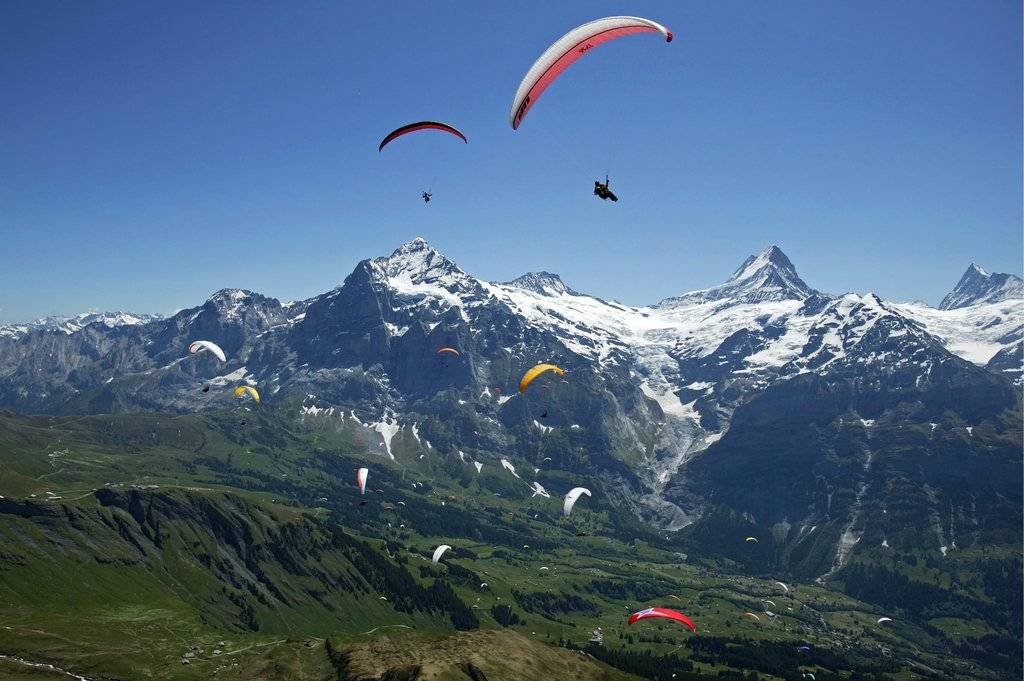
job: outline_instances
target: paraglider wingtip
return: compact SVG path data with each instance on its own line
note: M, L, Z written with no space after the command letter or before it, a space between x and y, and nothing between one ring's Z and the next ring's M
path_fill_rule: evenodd
M666 42L672 42L674 37L672 32L668 31L666 35Z

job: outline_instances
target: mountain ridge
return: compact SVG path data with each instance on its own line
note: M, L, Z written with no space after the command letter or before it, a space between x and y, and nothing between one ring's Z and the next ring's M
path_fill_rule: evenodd
M756 457L757 438L748 430L729 436L737 417L742 424L766 404L778 421L822 411L831 430L850 417L875 420L897 409L942 424L950 410L973 428L1019 406L1013 382L1013 348L1021 347L1016 300L943 310L889 302L873 294L826 295L805 284L781 249L774 245L747 259L724 284L647 307L633 307L579 293L548 272L529 274L504 284L475 279L424 240L416 238L383 257L364 259L336 289L286 306L273 298L240 289L221 289L201 305L149 323L116 327L92 325L70 334L37 329L15 337L0 337L0 407L22 412L91 413L134 411L204 412L232 408L236 402L227 387L242 384L258 386L265 410L300 403L304 419L343 418L360 424L367 448L393 458L392 441L411 432L446 457L463 451L485 465L511 456L529 468L546 455L571 471L598 471L613 483L623 508L668 531L680 531L713 516L707 506L734 469L711 465L723 450ZM849 562L849 543L866 520L832 520L830 526L851 528L825 540L831 548L800 568L816 577ZM782 497L757 515L773 522L821 526L830 512L815 501L799 524ZM514 388L523 372L541 360L566 369L566 381L543 381L522 395ZM216 341L228 356L223 365L208 355L188 355L184 349L196 338ZM859 477L848 471L829 483L845 489ZM439 347L457 347L460 356L437 355ZM857 503L849 517L871 516Z
M795 266L778 245L772 244L756 254L751 255L721 284L668 297L651 306L630 306L642 308L671 305L679 301L712 301L733 295L736 300L755 302L792 298L803 300L816 296L832 297L810 287L797 273ZM489 284L530 288L539 291L545 288L584 295L565 284L558 274L545 271L528 272L510 281L499 283L475 279L422 237L416 237L394 249L391 255L365 259L357 264L357 268L368 262L391 271L389 277L425 271L418 278L424 281L447 274L456 279L464 277ZM975 263L971 263L958 283L934 309L947 310L1024 298L1024 280L1012 274L987 272ZM110 326L135 325L166 318L163 314L90 311L86 313L40 318L30 322L0 324L0 332L11 336L32 329L63 328L69 333L97 320ZM278 300L255 291L228 287L213 292L206 300L222 307L251 296ZM301 307L324 294L316 294L310 298L287 302L284 307ZM929 305L920 301L905 304L925 307Z

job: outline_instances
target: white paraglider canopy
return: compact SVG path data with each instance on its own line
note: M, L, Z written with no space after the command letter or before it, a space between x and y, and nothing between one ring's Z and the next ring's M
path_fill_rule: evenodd
M438 563L443 554L447 551L452 548L451 546L444 544L437 546L433 553L432 560L433 563Z
M192 342L189 346L189 353L194 354L202 350L206 350L218 358L222 362L226 362L226 355L220 347L211 341L201 340Z
M571 490L565 495L563 507L563 515L568 518L574 506L581 495L592 496L590 490L582 487L576 487Z

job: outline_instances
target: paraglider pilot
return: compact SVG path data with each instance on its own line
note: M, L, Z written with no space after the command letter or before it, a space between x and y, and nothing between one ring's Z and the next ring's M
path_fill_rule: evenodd
M606 174L606 180L603 184L598 181L594 181L594 194L604 200L611 199L613 202L618 200L616 195L609 190L609 181Z

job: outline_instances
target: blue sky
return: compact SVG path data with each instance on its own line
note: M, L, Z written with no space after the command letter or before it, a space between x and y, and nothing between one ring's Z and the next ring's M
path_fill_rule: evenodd
M8 0L0 8L0 319L11 321L95 309L164 312L201 303L215 289L236 285L285 299L303 298L338 285L360 259L387 253L411 237L424 236L475 276L504 281L529 270L553 270L579 290L632 303L646 303L723 280L749 254L777 242L812 286L829 291L874 291L888 298L938 301L972 260L993 271L1021 272L1021 6L1019 2L570 2L298 3L63 3ZM644 15L669 26L677 36L671 45L650 35L628 37L590 52L547 91L516 132L507 123L510 101L522 75L548 44L583 21L612 14ZM404 138L378 154L377 143L390 128L427 117L448 121L467 132L469 146L438 132ZM622 201L610 205L591 196L592 181L607 170ZM436 195L428 208L418 198L425 187Z

